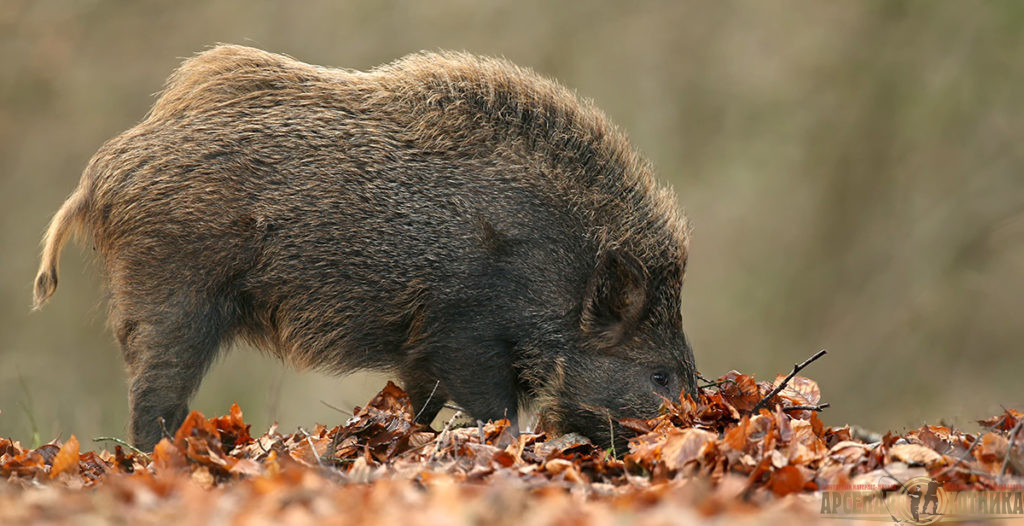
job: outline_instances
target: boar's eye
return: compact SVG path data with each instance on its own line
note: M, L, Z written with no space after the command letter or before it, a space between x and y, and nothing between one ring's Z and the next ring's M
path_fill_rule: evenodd
M656 384L662 387L667 387L669 382L669 376L664 372L659 371L651 374L651 381Z

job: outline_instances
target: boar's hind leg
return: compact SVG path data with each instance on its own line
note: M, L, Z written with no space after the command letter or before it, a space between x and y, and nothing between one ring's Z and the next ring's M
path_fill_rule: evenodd
M118 318L116 329L128 369L131 441L139 448L150 451L166 432L173 435L188 414L188 402L197 389L203 376L215 357L227 324L226 316L221 309L209 305L201 309L188 309L164 304L162 308L153 306L148 313L133 309L128 318Z

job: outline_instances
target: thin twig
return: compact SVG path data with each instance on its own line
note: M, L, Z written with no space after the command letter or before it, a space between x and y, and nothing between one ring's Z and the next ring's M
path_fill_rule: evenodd
M327 450L325 451L323 456L328 458L330 460L338 460L332 455L335 455L337 451L337 448L342 436L342 429L336 426L334 435Z
M351 412L346 410L339 407L333 405L323 400L319 400L322 404L332 409L341 413L350 416L348 417L352 417L355 415Z
M161 428L162 436L164 438L173 439L173 436L169 432L166 426L166 419L162 416L157 419L159 424Z
M428 446L435 443L433 441L429 441L417 446L409 449L397 455L394 459L400 459L418 452Z
M903 482L896 477L884 466L880 466L880 468L888 477L897 482L904 491L909 493L909 489L905 486ZM896 523L900 522L887 508L891 518ZM885 492L886 490L882 488L882 497L884 501L886 497ZM881 476L878 481L881 482Z
M20 386L24 394L25 401L18 400L19 405L29 421L32 433L33 443L33 449L42 446L41 437L32 407L33 405L30 391L27 383L16 364L15 369Z
M1013 448L1013 444L1017 435L1024 424L1024 417L1020 417L1017 422L1010 432L1009 439L1006 452L999 476L1000 480L1004 477L1007 471L1011 453Z
M430 460L433 461L441 450L442 445L445 441L452 425L457 418L461 416L462 412L456 412L446 423L440 434L438 436L434 450L431 455Z
M426 409L435 394L437 389L439 385L439 380L436 380L433 388L427 399L419 410L414 417L413 422L417 422L425 409Z
M121 439L114 437L97 437L92 439L95 442L101 442L108 441L113 442L124 447L145 458L146 462L152 462L151 456L146 453L132 445Z
M722 379L722 380L710 382L710 381L702 385L698 386L698 388L705 389L705 388L718 387L724 384L729 383L736 384L735 380L731 379Z
M802 363L794 365L793 369L787 377L775 388L755 405L752 412L756 413L761 409L766 407L775 396L785 388L790 380L800 371L816 360L825 355L827 351L823 349L813 355Z
M981 479L988 479L993 481L990 485L994 487L999 483L998 478L991 473L972 469L967 469L966 473L973 475Z
M442 407L450 409L459 412L469 413L468 412L465 408L453 403L445 403Z
M966 451L963 457L957 457L956 462L946 468L934 477L937 480L969 458L970 458L972 452L981 441L982 433L978 433L975 437L975 439Z
M615 443L614 430L613 420L610 412L606 413L608 421L609 428L610 434L610 444L611 456L613 459L617 458L615 447Z
M305 437L311 449L312 454L316 460L319 466L323 467L323 465L319 455L312 440L311 435L307 432L300 426L298 429Z
M782 410L786 412L791 411L804 410L820 412L826 408L830 407L830 403L825 403L817 405L798 405L787 407L783 407Z

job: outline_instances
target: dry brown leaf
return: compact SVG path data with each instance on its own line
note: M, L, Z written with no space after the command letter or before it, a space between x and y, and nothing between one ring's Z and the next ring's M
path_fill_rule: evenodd
M801 471L796 466L788 465L773 472L770 483L770 487L775 496L780 497L802 490L806 481Z
M987 462L994 462L1001 461L1006 454L1008 446L1008 440L1001 435L990 432L982 436L980 445L975 450L975 454L978 459Z
M76 437L73 433L70 438L63 445L54 457L49 477L54 478L63 473L74 474L78 472L79 466L79 450L80 446Z
M668 436L661 452L662 459L667 467L672 470L680 470L689 462L696 460L709 443L713 443L717 438L716 434L702 429L691 428L676 431Z
M820 389L817 383L809 378L797 375L793 377L781 391L778 396L789 399L793 405L818 405L821 401L821 396ZM773 384L773 388L778 386L786 377L779 374Z
M154 467L157 473L166 472L170 472L184 469L187 465L187 461L181 451L172 443L167 438L163 438L154 448L152 456Z
M910 465L922 465L929 468L945 465L945 460L942 455L927 447L915 444L898 444L889 448L888 453L890 461L899 461L904 462Z
M838 460L844 463L853 463L858 461L865 456L872 448L865 444L852 441L841 441L833 446L828 452L829 456Z

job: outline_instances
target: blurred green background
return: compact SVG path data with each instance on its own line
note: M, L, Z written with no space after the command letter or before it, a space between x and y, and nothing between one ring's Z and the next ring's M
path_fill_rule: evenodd
M34 420L44 441L59 435L125 435L126 397L119 351L106 327L100 276L88 243L70 245L64 256L59 292L41 313L28 312L40 236L100 143L140 121L166 77L182 59L218 41L252 45L317 64L366 69L421 49L456 49L506 57L559 80L595 101L626 131L674 187L695 228L683 310L701 372L712 378L734 368L769 380L822 347L832 353L808 370L833 406L822 418L832 426L850 422L884 431L941 420L964 425L1008 406L1024 407L1024 322L1024 2L794 2L390 2L172 2L0 0L0 393L0 435L31 441ZM257 431L278 419L284 428L346 419L319 401L347 408L367 401L383 380L373 375L332 378L296 371L249 349L234 349L212 369L193 406L208 414L221 414L237 399Z

